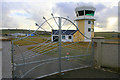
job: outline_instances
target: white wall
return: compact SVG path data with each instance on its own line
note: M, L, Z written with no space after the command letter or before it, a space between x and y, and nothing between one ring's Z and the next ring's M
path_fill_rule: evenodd
M100 67L102 66L105 67L111 68L120 69L119 60L119 54L118 49L119 51L120 44L113 41L114 42L106 42L106 40L101 38L102 39L98 38L94 39L96 38L93 39L95 43L96 41L97 45L93 48L96 48L94 49L95 51L94 55L95 54L94 58L97 66Z
M72 42L73 40L73 35L65 35L65 39L62 39L62 35L61 37L61 41L64 42ZM57 35L52 35L51 39L53 42L53 36L59 36ZM72 36L72 39L68 39L68 36Z
M2 41L0 41L0 80L2 79Z
M85 20L85 32L84 30L85 34L84 32L85 36L88 36L86 37L91 38L91 32L88 32L88 28L91 28L91 24L87 24L89 23L87 22L91 20ZM85 38L85 41L92 41L89 39Z
M72 42L73 40L73 35L65 35L65 39L62 39L63 42ZM72 36L72 39L68 39L68 36ZM62 37L61 36L61 38L62 38Z
M113 43L109 44L111 43L102 43L102 55L101 53L102 57L102 61L101 59L102 63L101 64L102 66L111 67L116 67L117 69L118 65L118 46L120 46L120 45L116 44L111 44ZM119 67L120 67L120 66L119 65Z

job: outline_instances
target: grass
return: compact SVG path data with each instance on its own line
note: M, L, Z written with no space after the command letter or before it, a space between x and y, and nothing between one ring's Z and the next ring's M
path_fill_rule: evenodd
M32 36L27 36L32 38L37 37L51 37L51 35L36 35ZM16 36L19 37L27 37L25 36Z
M30 37L20 40L14 42L14 45L24 46L27 45L32 45L40 43L42 43L48 39L44 38L38 38L40 37L36 38L28 38ZM49 42L51 40L46 41Z
M120 33L118 32L95 32L95 37L104 37L106 39L111 39L116 40L120 39L119 37L118 39L118 35L120 35Z
M88 42L79 42L75 43L71 42L65 42L67 43L62 43L62 49L61 47L62 51L61 53L63 53L60 55L64 56L68 55L65 53L69 53L69 56L73 56L82 54L86 54L87 49L89 44ZM36 46L28 47L28 50L31 50L40 54L42 53L46 53L44 54L51 56L56 56L57 58L58 54L58 43L51 43L47 44L44 44L40 46ZM90 53L91 44L88 51ZM71 44L73 45L70 45ZM67 45L69 46L66 46Z
M67 44L71 44L73 43L62 43L61 53L61 57L67 57L64 59L61 60L68 60L68 58L70 56L74 56L87 54L91 54L91 45L88 50L87 52L88 43L78 42L79 43L74 43L73 45L69 45ZM51 57L58 57L59 56L58 43L51 43L51 45L50 43L48 47L48 45L42 45L38 47L36 46L29 47L28 49L40 54L45 53L43 54ZM82 56L74 59L70 59L69 61L76 63L75 62L77 63L88 64L92 63L91 62L91 56ZM36 48L33 50L31 49ZM64 45L68 45L68 46L66 46ZM70 55L67 54L68 52L69 54ZM42 47L44 46L44 48Z

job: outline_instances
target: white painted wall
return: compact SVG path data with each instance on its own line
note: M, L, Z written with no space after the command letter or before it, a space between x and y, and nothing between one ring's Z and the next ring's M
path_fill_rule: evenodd
M91 20L85 20L85 30L84 28L85 32L84 30L85 33L84 34L89 38L91 38L91 32L92 31L88 32L88 28L91 28L91 24L87 24L89 23L87 22ZM87 42L92 40L89 39L85 38L84 42L85 41Z
M65 36L65 40L64 38L63 40L61 35L61 41L64 42L72 42L73 40L73 35L63 35ZM51 39L53 42L53 36L59 36L57 35L52 35ZM72 39L68 39L68 36L72 36Z
M73 35L65 35L65 39L60 39L63 41L61 42L72 42L73 40ZM72 36L72 39L68 39L69 36ZM62 38L62 36L60 37Z

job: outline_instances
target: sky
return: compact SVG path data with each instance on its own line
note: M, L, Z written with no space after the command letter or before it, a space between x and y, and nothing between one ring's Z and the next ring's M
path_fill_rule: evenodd
M34 25L36 24L34 23L38 23L40 25L45 21L43 18L44 16L47 20L48 19L52 17L51 14L52 12L55 16L59 17L58 16L66 17L73 21L73 23L76 16L75 15L75 8L79 6L93 6L96 8L95 17L96 18L95 25L95 32L108 31L118 31L118 0L23 0L25 1L19 0L2 0L0 3L0 25L1 25L3 29L11 29L15 28L20 29L26 29L35 30L39 27ZM50 29L48 25L46 24L42 27L47 30ZM56 26L55 22L51 20L49 23L55 26ZM68 24L71 24L68 22L66 22L66 25L63 27L69 26ZM64 24L64 21L63 22Z

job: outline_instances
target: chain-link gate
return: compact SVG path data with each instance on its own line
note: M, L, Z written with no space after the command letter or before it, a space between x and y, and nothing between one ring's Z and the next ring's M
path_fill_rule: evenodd
M36 26L38 26L37 30L36 30L30 33L35 35L36 36L32 36L28 35L24 37L19 37L12 41L12 54L13 72L13 78L41 78L50 75L67 71L71 70L78 69L91 66L92 65L93 57L91 45L91 42L74 42L73 39L73 35L77 30L83 36L87 38L85 35L83 35L76 25L70 20L68 18L60 17L54 17L53 13L51 18L47 20L44 16L43 18L45 21L40 25L39 26L36 22ZM37 32L40 31L42 32Z

